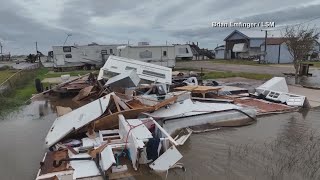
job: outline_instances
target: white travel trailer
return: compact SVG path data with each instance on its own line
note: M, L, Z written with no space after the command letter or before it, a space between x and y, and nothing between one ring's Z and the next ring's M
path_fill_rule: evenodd
M107 59L109 55L114 55L116 52L117 47L121 45L122 44L108 45L88 44L90 45L74 46L53 46L53 51L51 54L53 60L54 66L54 68L62 68L60 69L71 67L80 67L84 69L93 69L97 67L101 67L105 62Z
M187 60L191 60L193 57L193 55L190 45L186 44L184 45L174 45L175 49L176 59Z
M165 67L149 63L147 63L137 60L110 55L108 59L105 64L100 70L98 77L98 80L105 78L108 79L113 76L109 76L111 75L117 75L130 71L134 70L139 77L140 78L145 81L162 83L165 84L169 84L169 86L172 82L172 69L170 68Z
M191 49L189 45L168 45L158 46L147 45L143 46L119 46L117 49L117 56L133 59L142 61L159 65L169 67L175 67L175 63L176 59L185 59L192 58L193 56Z

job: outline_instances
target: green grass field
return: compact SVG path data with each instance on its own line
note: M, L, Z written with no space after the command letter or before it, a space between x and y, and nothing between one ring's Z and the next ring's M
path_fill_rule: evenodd
M1 70L0 73L0 84L5 81L5 80L11 76L18 71L14 70Z
M211 71L213 72L209 72L205 73L204 77L202 78L207 79L213 79L222 78L237 77L241 77L250 79L261 80L265 80L270 79L274 76L267 74L248 73L242 72L238 73L232 72L226 71L228 72L222 71L224 72L216 71Z

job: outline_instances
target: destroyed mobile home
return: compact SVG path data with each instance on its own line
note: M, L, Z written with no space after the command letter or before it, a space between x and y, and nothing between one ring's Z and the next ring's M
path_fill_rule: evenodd
M110 56L105 64L101 69L95 83L83 88L72 100L77 101L89 101L86 105L74 110L62 107L58 108L58 117L54 122L47 135L45 143L49 150L44 157L37 175L37 180L44 179L114 179L140 175L148 169L158 173L164 172L168 173L169 169L176 168L186 169L180 161L183 156L178 150L178 146L182 146L193 132L198 132L199 127L241 126L253 123L258 115L283 111L289 111L308 104L306 97L290 94L284 78L274 78L257 88L255 94L249 94L248 90L229 86L200 86L197 79L193 77L184 81L172 89L172 69L131 59L114 56ZM68 82L58 87L69 86Z

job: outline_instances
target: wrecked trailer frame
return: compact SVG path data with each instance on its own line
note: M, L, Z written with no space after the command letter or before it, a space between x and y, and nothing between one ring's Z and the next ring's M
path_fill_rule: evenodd
M82 152L81 147L72 148L72 152L70 146L67 150L61 151L57 151L46 153L41 166L37 175L37 180L56 177L62 180L73 179L81 179L83 178L100 179L103 175L112 179L129 176L122 173L128 171L133 174L137 173L140 168L145 165L157 172L165 172L172 168L184 168L182 163L177 163L182 157L181 153L174 147L177 145L183 145L186 139L185 135L180 138L173 139L156 121L151 118L137 119L125 119L123 115L119 114L118 116L119 122L119 129L104 131L99 131L100 136L97 137L100 141L97 147L87 152ZM150 122L156 126L155 132L156 130L165 135L158 137L160 145L163 141L165 144L168 140L172 145L167 149L163 146L162 146L164 153L159 154L155 160L151 161L146 150L149 146L149 139L153 139L155 138L148 129L146 125L147 122ZM118 158L126 158L121 155L125 150L129 152L131 163L122 160L120 166ZM113 138L115 133L119 133L118 140ZM99 164L95 164L94 161L97 161L97 157ZM108 137L114 139L108 141ZM64 155L54 155L58 153L63 154ZM49 166L53 162L53 168ZM192 132L189 131L188 138ZM117 152L121 152L119 157ZM158 148L153 150L158 151Z
M134 60L110 56L109 60L100 71L98 79L110 78L107 84L124 89L125 94L115 91L104 96L67 114L58 117L52 126L46 138L47 147L52 147L53 154L58 152L61 148L66 150L65 156L58 164L70 160L69 164L74 170L57 174L49 174L50 177L81 179L86 178L98 179L107 174L111 177L123 177L127 171L131 175L136 174L142 164L158 172L168 171L170 168L179 167L184 169L182 164L177 162L183 157L176 147L183 144L191 135L193 127L210 125L215 126L238 126L250 124L256 121L257 111L256 107L245 105L245 99L253 97L228 97L233 100L228 100L217 103L196 101L191 99L191 92L202 94L204 100L207 93L214 91L220 98L229 96L219 96L220 87L198 86L188 86L176 88L187 91L168 92L164 86L171 84L171 69L162 67L156 71L158 66L142 62L136 63ZM148 143L158 143L157 151L162 144L163 153L154 158L148 157ZM139 89L138 84L148 82L150 89L138 96L134 91ZM64 140L72 140L79 141L81 137L80 147L71 147ZM172 138L171 136L182 129L187 132L180 137ZM152 92L152 88L161 86L163 90L160 94ZM153 70L153 76L143 73L146 69ZM49 176L43 176L41 168L37 179L43 179ZM70 138L76 134L82 134L74 140ZM44 161L45 165L52 160L45 157ZM97 157L101 165L96 164ZM121 165L118 158L122 158ZM158 74L166 74L159 77ZM85 91L84 95L89 94ZM107 89L106 85L102 87Z

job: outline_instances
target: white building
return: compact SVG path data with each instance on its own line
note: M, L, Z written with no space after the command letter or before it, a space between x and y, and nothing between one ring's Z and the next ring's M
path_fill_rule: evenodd
M284 38L268 38L266 43L267 45L265 58L262 54L261 59L261 60L265 60L268 63L274 63L278 64L285 63L291 63L293 62L293 58L289 51L287 46L286 43L286 39ZM315 42L314 45L313 51L309 53L308 60L311 60L312 58L318 60L319 56L320 47L319 42ZM261 45L261 51L263 51L263 53L265 48L265 44L264 41Z
M220 45L222 46L219 46L214 49L215 55L215 59L224 59L225 50L225 46L224 45Z
M265 40L265 33L264 31L256 30L245 30L241 31L235 30L231 33L224 39L225 43L225 52L224 59L241 59L254 58L258 58L265 53L263 52L265 51L261 51L261 45ZM279 32L268 32L268 37L280 37L280 34L276 34Z

